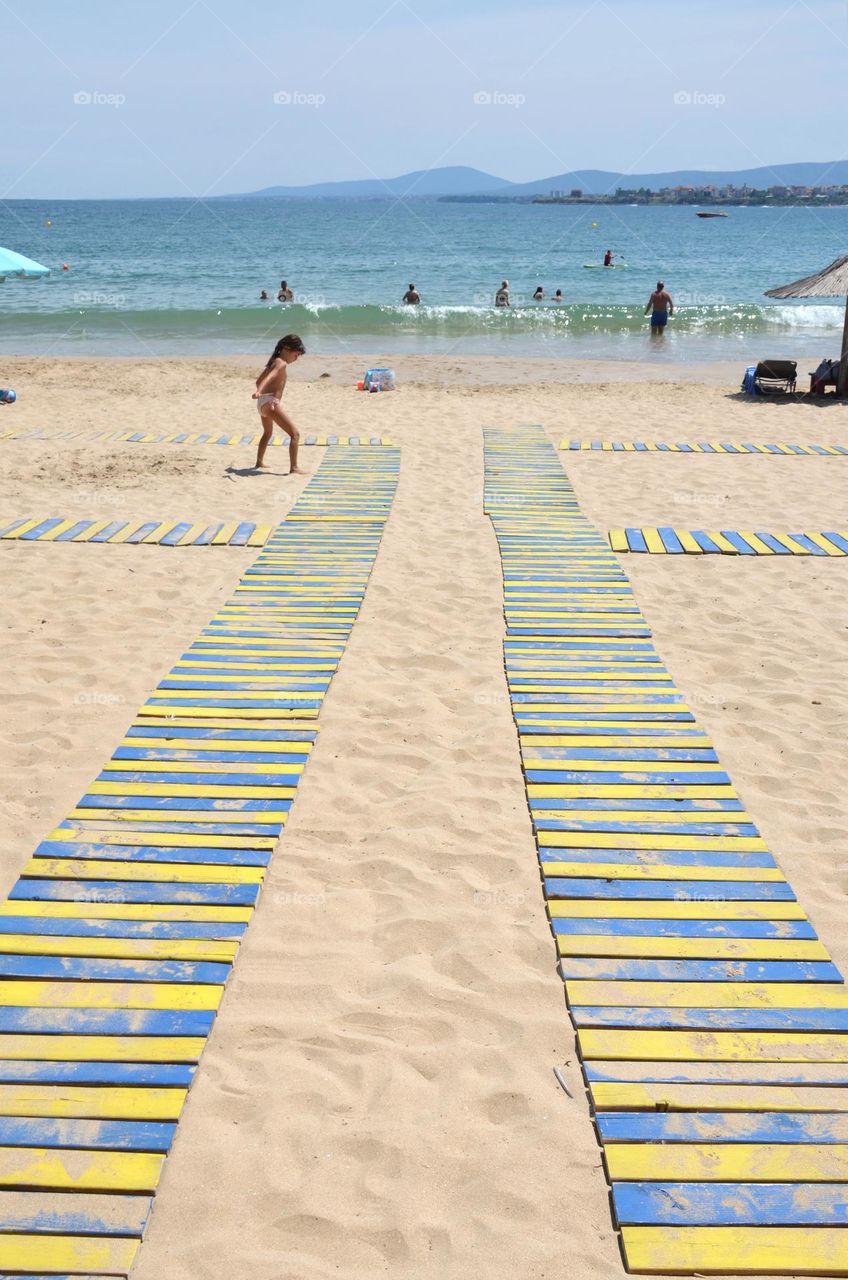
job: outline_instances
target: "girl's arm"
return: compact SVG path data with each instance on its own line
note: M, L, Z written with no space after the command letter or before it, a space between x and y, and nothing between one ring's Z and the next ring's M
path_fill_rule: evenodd
M285 368L284 363L279 357L256 381L256 391L253 398L258 398L277 376L281 365Z

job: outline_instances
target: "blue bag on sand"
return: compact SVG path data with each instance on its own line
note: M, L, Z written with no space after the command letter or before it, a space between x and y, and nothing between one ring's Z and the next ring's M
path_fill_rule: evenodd
M11 389L0 389L0 404L11 404L15 402L17 397L15 391Z
M750 366L746 368L741 387L743 392L750 394L758 394L754 379L755 379L756 366Z
M376 385L382 391L392 390L395 389L396 382L394 370L390 368L371 368L366 371L364 379L364 390L369 391Z

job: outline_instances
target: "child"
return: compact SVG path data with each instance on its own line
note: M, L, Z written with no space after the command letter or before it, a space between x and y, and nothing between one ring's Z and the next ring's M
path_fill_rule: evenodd
M306 474L298 465L299 430L281 407L280 402L286 383L288 365L293 363L306 351L300 336L290 334L279 340L262 373L256 381L256 390L253 395L262 421L262 436L259 443L255 468L263 469L265 453L272 436L274 422L290 437L290 474Z

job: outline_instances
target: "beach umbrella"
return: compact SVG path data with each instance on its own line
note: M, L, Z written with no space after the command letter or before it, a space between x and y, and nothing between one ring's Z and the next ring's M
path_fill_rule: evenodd
M50 274L50 270L34 261L9 249L0 247L0 282L10 279L35 279L42 278Z
M780 299L842 296L846 297L846 310L842 344L841 359L837 388L839 395L845 394L848 381L848 255L837 259L818 273L793 282L781 287L766 291L766 296Z

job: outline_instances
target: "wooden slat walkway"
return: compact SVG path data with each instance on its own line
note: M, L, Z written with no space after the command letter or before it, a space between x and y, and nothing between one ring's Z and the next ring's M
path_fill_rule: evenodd
M627 1268L635 1273L848 1274L848 988L717 758L716 752L656 650L619 559L582 513L552 445L537 429L485 431L485 507L494 524L503 564L506 628L505 665L549 915Z
M356 619L398 483L398 450L331 450L286 519L277 526L224 605L141 707L115 751L69 815L38 845L0 909L0 1271L3 1275L126 1276L139 1246L188 1089L316 737L320 709Z
M608 535L610 547L617 553L633 553L687 555L771 556L776 555L843 557L848 555L848 530L820 532L782 533L727 530L691 530L669 527L612 528Z
M683 454L749 455L788 456L848 456L848 445L840 444L834 445L779 443L754 443L707 441L676 443L661 441L631 441L577 440L563 439L559 446L560 450L634 453L645 452L667 452Z
M261 434L257 429L239 433L214 431L210 432L105 431L95 432L77 430L56 432L43 429L19 431L13 429L0 433L0 439L72 443L102 442L119 443L249 446L258 444ZM332 434L309 434L301 437L300 446L393 447L393 442L389 437L379 435L345 436ZM268 447L288 448L288 438L281 433L275 433Z
M274 531L273 524L259 524L248 521L199 521L143 518L121 519L52 516L48 517L19 517L0 520L0 540L24 542L61 542L178 547L197 546L215 546L264 547Z

